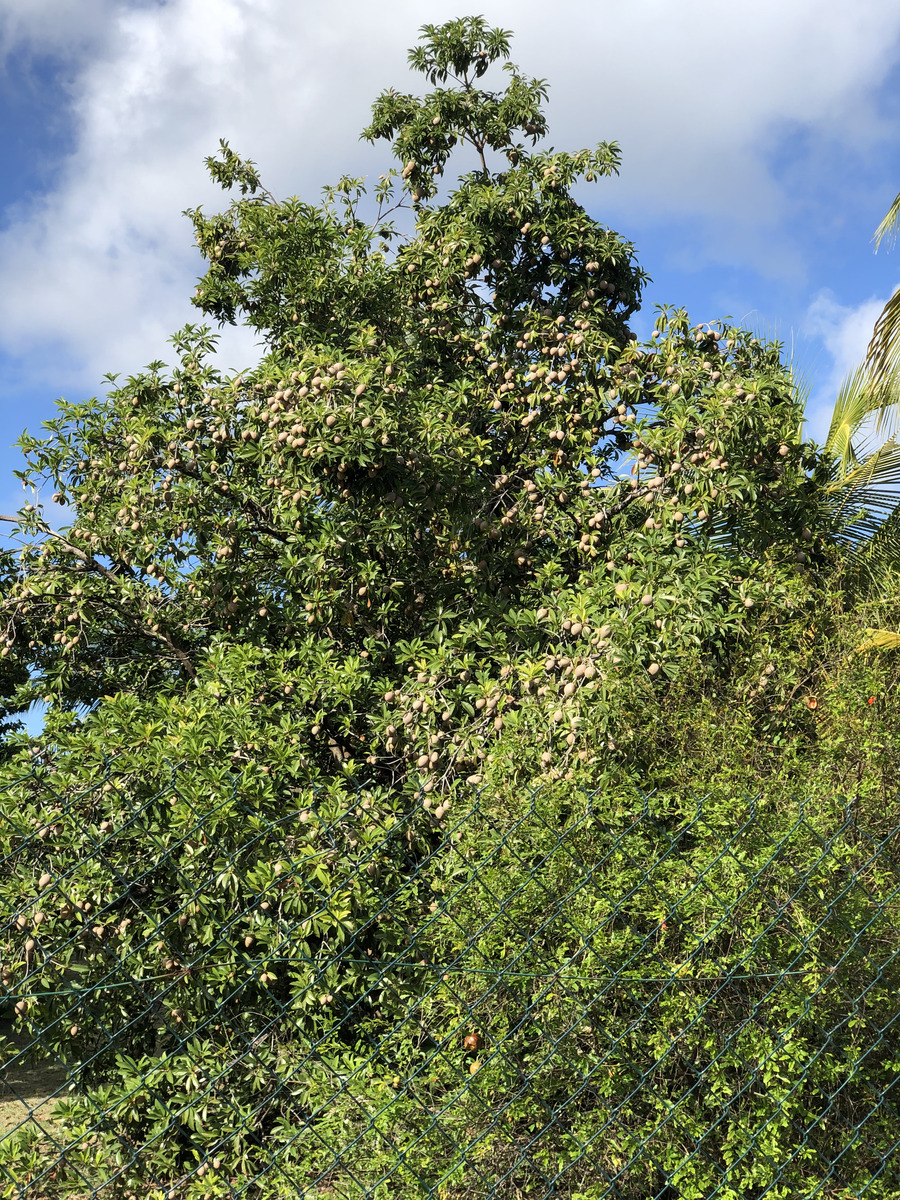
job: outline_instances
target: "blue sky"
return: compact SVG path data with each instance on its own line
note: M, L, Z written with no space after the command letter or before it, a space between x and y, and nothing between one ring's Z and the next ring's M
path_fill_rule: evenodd
M358 142L371 99L384 85L419 86L406 74L405 55L420 24L468 12L466 5L396 0L385 8L363 0L335 0L328 8L303 0L0 0L0 511L11 511L21 493L11 473L20 462L10 443L52 415L54 398L96 395L105 371L133 372L154 358L168 358L167 335L195 314L187 302L200 267L182 209L221 201L204 176L202 160L223 136L259 163L270 188L315 199L321 186L343 172L378 175L384 152ZM635 328L648 333L656 301L685 305L697 321L730 316L786 341L812 389L810 429L820 434L837 381L863 350L877 312L900 279L900 252L873 254L872 232L900 186L900 9L895 0L730 1L698 8L676 0L560 0L555 5L499 0L475 8L515 33L513 56L527 72L547 78L552 144L573 148L612 138L623 145L623 173L583 193L590 211L631 239L653 280ZM253 341L239 331L226 337L222 359L235 367L253 362Z

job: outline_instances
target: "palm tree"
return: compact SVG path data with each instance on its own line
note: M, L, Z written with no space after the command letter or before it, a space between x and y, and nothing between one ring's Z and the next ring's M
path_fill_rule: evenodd
M863 363L841 384L823 449L831 460L831 477L824 490L837 538L849 550L844 559L847 581L855 595L888 594L900 568L900 444L893 435L883 439L884 426L895 423L900 400L900 379L896 368L880 378L874 377L867 362ZM869 628L858 649L900 649L900 633L887 629Z
M849 545L854 563L883 587L900 566L900 444L896 438L900 427L900 288L896 289L878 318L864 361L841 383L824 448L833 459L833 473L827 491L839 527L839 538ZM875 232L876 250L884 240L890 247L900 232L900 198L899 194ZM900 649L900 632L871 628L860 648Z
M828 433L823 448L833 461L832 478L826 488L840 539L859 555L877 558L889 554L900 564L900 530L897 519L900 514L900 445L892 431L885 439L884 433L896 424L900 403L900 371L895 369L880 377L875 377L865 361L843 381L837 396Z
M877 321L863 363L843 381L837 397L824 449L833 456L836 466L831 492L842 515L858 510L847 530L847 540L859 545L881 535L900 506L900 446L896 440L900 428L900 291L899 287L888 301ZM900 232L900 197L899 193L875 232L876 251L884 241L890 248Z

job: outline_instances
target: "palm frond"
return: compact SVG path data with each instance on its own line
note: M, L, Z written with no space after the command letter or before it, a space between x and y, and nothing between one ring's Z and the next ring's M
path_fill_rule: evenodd
M869 439L893 439L900 430L900 364L880 376L872 372L868 362L864 362L841 382L824 447L839 461L842 472L850 471L866 455Z
M814 391L811 373L806 365L799 359L795 347L792 345L787 365L790 375L794 395L803 415L800 419L797 432L798 441L804 441L803 430L806 421L805 412Z
M875 493L892 495L895 500L900 500L900 463L900 444L892 437L863 459L857 459L851 468L840 476L839 486L855 491L862 489Z
M832 482L824 490L830 498L834 517L843 528L839 539L852 544L871 537L889 520L900 505L900 445L891 439L863 459L855 458L849 469L838 472Z
M857 647L857 652L872 648L893 650L900 649L900 633L882 629L867 629L865 638Z
M888 390L895 384L900 370L900 290L898 288L887 302L878 319L866 353L865 366L876 386ZM896 430L896 406L893 413L895 432Z
M847 581L854 580L853 586L858 595L882 594L896 591L898 572L900 568L900 500L895 493L886 492L874 497L856 496L857 504L862 500L878 504L868 509L859 507L853 511L848 504L834 509L833 514L837 527L836 540L844 545L848 552L844 559L844 576ZM838 502L844 498L830 497Z
M866 592L872 587L879 587L886 576L900 565L900 446L892 440L859 462L847 474L836 470L832 482L824 487L825 497L829 504L836 540L844 545L851 554L846 566L858 577L858 583Z
M870 415L872 396L869 376L863 363L841 382L824 447L838 460L842 474L846 472L856 464L857 456L853 441L866 418Z
M859 577L874 582L900 567L900 444L896 441L900 428L900 288L886 304L876 323L864 362L841 382L824 448L830 461L830 482L823 488L833 522L834 536L852 551L846 562ZM875 232L876 248L885 238L890 246L900 232L900 193Z
M865 356L865 365L876 386L887 386L890 377L896 378L900 369L900 289L897 289L886 304L877 321ZM874 238L877 251L884 240L891 249L900 233L900 193L898 193L876 230ZM898 431L898 410L895 405L891 410L885 409L879 415L877 429L886 429L889 417L892 422L890 430L891 436Z
M882 241L886 239L889 249L893 246L900 231L900 194L897 194L887 213L878 226L874 238L876 245L876 251L880 246Z

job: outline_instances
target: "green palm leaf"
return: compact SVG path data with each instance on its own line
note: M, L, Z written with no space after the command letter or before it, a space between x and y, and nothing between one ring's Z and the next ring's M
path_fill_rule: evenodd
M866 366L874 380L883 380L900 370L900 289L898 289L888 301L878 319L866 356Z
M872 648L893 650L900 649L900 633L882 629L867 629L865 638L856 649L860 651Z
M874 375L867 363L863 363L841 382L824 447L837 458L844 473L854 470L866 453L868 440L875 435L894 437L898 430L886 428L896 424L900 409L900 369L894 369L881 376Z
M862 459L858 459L848 470L836 469L834 478L825 490L837 531L836 537L853 551L857 567L870 576L881 575L900 561L900 445L892 439Z
M876 251L880 246L883 240L887 240L888 248L892 247L900 231L900 194L897 194L887 213L879 225L875 233Z
M835 535L851 552L846 564L861 585L877 582L882 587L887 576L900 565L900 350L900 288L887 303L876 324L864 362L843 381L838 392L824 450L832 462L831 477L823 492L832 515ZM890 246L900 233L900 193L875 232L876 247L886 240ZM899 638L885 631L872 631L872 637ZM870 644L884 646L895 643L882 640Z
M871 578L881 577L900 561L900 445L893 435L883 442L878 434L887 413L893 418L900 407L900 373L893 371L880 380L874 378L865 363L844 380L839 390L824 448L834 461L832 478L825 491L838 539L852 551L855 566L862 574Z

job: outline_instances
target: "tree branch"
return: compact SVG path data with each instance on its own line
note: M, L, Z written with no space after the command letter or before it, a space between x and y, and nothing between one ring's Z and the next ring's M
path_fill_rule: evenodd
M194 678L196 673L192 663L186 652L176 645L168 634L155 631L136 620L117 605L113 605L121 615L129 619L135 628L150 640L163 644L176 657L190 677ZM94 558L69 542L60 534L44 522L41 522L43 532L49 537L53 538L65 549L71 553L89 569L94 571L109 581L121 585L121 578ZM0 514L0 521L18 525L20 521L17 517Z

